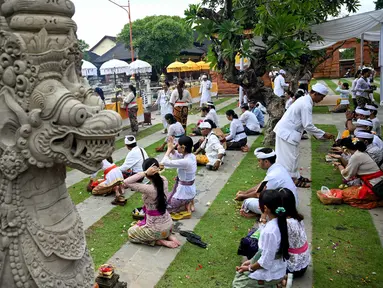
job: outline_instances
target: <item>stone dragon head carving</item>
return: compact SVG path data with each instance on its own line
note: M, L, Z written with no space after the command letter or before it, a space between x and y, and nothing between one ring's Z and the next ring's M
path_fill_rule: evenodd
M17 154L18 160L12 164L5 161L4 157L0 158L0 168L7 177L14 177L25 170L29 164L40 168L51 167L56 163L61 163L80 170L86 173L91 173L100 169L101 161L112 154L115 136L120 130L122 122L120 116L112 111L101 111L101 100L93 94L92 90L84 79L80 76L82 55L78 47L76 37L74 33L75 25L65 25L62 29L66 34L58 36L48 34L46 25L36 33L28 33L32 26L40 27L41 23L59 23L60 18L65 16L50 16L51 20L39 20L13 16L10 21L9 27L16 31L7 31L3 28L0 34L0 111L8 117L1 117L0 124L0 131L1 135L0 148L6 155ZM25 9L25 5L29 5L29 10L54 7L56 12L63 10L71 16L74 8L70 1L15 1L5 1L2 7L3 14L14 13L19 9ZM28 31L15 33L17 30ZM65 18L67 22L73 20ZM26 27L30 20L30 25Z
M121 129L122 119L115 111L103 111L99 97L94 95L92 89L80 74L82 57L75 34L76 25L71 18L74 13L74 4L68 0L0 0L0 286L10 288L22 287L77 288L91 287L94 281L94 268L87 248L81 219L67 191L65 183L66 165L89 174L101 169L101 161L111 155L114 149L115 138Z

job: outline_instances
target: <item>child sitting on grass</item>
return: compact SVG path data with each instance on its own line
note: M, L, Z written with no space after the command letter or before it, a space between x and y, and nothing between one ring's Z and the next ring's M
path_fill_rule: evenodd
M263 283L264 287L275 287L283 281L286 273L287 264L286 260L290 259L288 251L289 247L288 230L286 216L286 211L283 205L281 194L278 190L266 190L261 192L259 200L261 210L264 216L268 218L269 220L261 232L258 244L259 249L255 256L250 260L244 262L240 267L236 266L236 275L233 282L233 288L248 287L260 287L258 283Z

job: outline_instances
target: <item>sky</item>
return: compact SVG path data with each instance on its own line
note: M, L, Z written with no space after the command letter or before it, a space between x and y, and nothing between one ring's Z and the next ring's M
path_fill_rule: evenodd
M128 15L125 11L106 0L72 0L76 8L76 12L74 19L78 26L78 38L85 40L92 48L104 35L115 36L121 32L122 28L128 21ZM131 0L131 13L132 21L153 15L171 15L184 16L184 10L188 9L189 4L195 4L200 3L200 0ZM358 13L370 11L375 9L375 5L372 0L360 0L361 6ZM127 5L128 0L114 0L121 5ZM343 11L342 16L348 15L346 11Z

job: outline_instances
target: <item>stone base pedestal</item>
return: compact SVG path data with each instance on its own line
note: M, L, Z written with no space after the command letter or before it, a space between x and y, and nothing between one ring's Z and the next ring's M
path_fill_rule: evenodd
M125 282L119 282L119 277L121 277L117 274L114 274L111 279L101 277L97 277L96 280L96 281L99 286L99 288L127 288L127 283Z

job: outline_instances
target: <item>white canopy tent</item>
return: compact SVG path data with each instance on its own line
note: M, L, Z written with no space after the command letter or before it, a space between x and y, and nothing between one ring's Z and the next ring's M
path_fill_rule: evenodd
M82 71L82 76L86 77L89 76L97 76L97 67L93 64L92 63L85 60L83 60L82 62L81 73Z
M152 66L148 63L144 61L138 59L130 63L130 72L126 74L128 75L137 74L151 73L152 71Z
M314 43L310 45L310 50L318 50L330 47L338 42L353 38L361 38L361 47L364 47L364 40L371 41L379 41L379 56L380 78L380 86L383 87L383 14L383 10L377 10L375 11L368 12L333 20L320 24L312 26L312 30L324 39L319 43ZM361 49L361 62L363 66L363 49ZM383 99L380 93L380 105L383 105Z
M116 59L113 59L106 62L100 67L100 71L101 75L110 75L115 74L126 73L126 74L130 73L130 67L128 63L124 61Z

